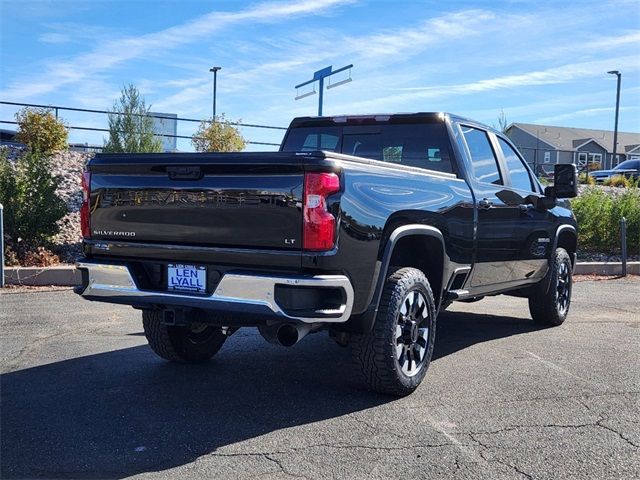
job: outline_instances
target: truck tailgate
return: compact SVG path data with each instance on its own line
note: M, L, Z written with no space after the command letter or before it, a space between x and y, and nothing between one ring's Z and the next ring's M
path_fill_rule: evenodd
M231 154L175 154L99 155L90 162L91 182L91 205L90 226L92 239L99 240L176 244L184 245L297 250L301 249L302 221L301 207L304 173L301 158L285 153L235 153Z

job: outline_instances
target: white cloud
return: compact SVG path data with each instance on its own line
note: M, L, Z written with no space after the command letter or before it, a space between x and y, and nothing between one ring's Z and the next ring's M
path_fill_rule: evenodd
M346 37L336 42L343 49L364 59L374 57L389 57L402 54L404 58L412 52L421 51L430 45L442 43L453 38L466 38L493 30L497 28L494 21L496 17L494 13L484 10L470 9L443 15L423 21L416 27L401 29L390 29L381 33L359 37Z
M278 80L294 72L307 71L309 76L321 64L334 62L338 46L340 57L350 59L356 66L358 74L366 77L369 84L383 84L394 74L380 73L380 64L404 61L434 45L442 45L455 39L466 39L505 27L494 22L495 15L488 11L473 9L449 13L419 22L414 26L401 29L390 29L360 36L346 35L333 31L321 30L310 33L294 34L276 39L260 39L260 43L269 44L269 51L258 55L270 60L256 65L239 65L224 70L225 96L242 91L268 91L271 96L290 94L293 98L293 90L274 92L268 85L276 85ZM202 108L204 98L209 99L211 94L211 82L199 76L170 82L181 90L165 98L157 104L166 110L188 110L195 113L208 112L209 108ZM523 16L504 16L502 20L506 22L513 28L517 28L519 19L525 21ZM402 79L409 80L412 76L404 74ZM297 82L291 77L291 85ZM298 78L301 82L306 78Z
M543 117L535 120L534 123L549 124L555 122L562 122L568 120L587 117L598 116L605 114L609 115L615 113L615 107L600 107L598 108L593 108L583 109L566 113ZM640 107L632 106L625 107L620 107L620 112L631 111L636 111L640 110Z
M54 44L59 44L68 43L71 41L71 37L66 34L55 32L47 32L49 33L44 33L39 36L39 41L43 43Z
M15 101L29 99L35 96L55 91L65 85L77 83L98 73L105 72L128 61L159 51L164 51L194 42L230 26L244 22L265 23L291 19L298 16L322 13L341 4L350 3L350 0L305 0L286 3L265 2L236 12L224 12L214 11L190 21L166 29L136 37L129 37L104 42L90 52L73 57L65 62L56 61L48 63L41 81L31 82L21 79L13 83L2 92L2 96Z
M545 85L564 84L574 81L602 75L614 65L618 68L629 71L638 71L638 56L630 55L610 59L567 64L547 69L489 78L461 84L438 85L423 87L406 87L396 89L407 93L389 95L376 100L376 105L401 105L418 100L436 99L454 96L474 94L498 90ZM370 102L356 102L348 106L357 111L367 106Z

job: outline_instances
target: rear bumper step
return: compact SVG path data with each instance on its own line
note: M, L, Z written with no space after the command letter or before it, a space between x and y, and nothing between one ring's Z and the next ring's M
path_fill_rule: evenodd
M247 314L284 320L294 320L306 323L345 323L349 318L353 307L354 291L349 279L343 275L291 276L269 276L260 274L238 273L229 272L224 275L211 295L179 294L154 290L143 290L138 287L127 265L82 261L75 266L83 273L83 285L75 291L88 300L125 304L140 307L173 307L196 308L232 313ZM326 291L329 295L320 294L309 298L328 298L332 301L327 305L307 305L304 309L291 307L291 294L300 287L300 296L308 295L309 290ZM280 291L286 291L286 295L280 300Z

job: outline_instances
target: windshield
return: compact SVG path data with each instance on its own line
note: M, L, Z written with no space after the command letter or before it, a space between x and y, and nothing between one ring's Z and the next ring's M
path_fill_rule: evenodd
M614 170L631 169L640 169L640 160L628 160L621 163L614 168Z
M442 122L432 124L388 124L353 126L325 126L293 128L286 137L282 150L288 152L312 151L325 150L392 163L451 173L453 172L446 127Z

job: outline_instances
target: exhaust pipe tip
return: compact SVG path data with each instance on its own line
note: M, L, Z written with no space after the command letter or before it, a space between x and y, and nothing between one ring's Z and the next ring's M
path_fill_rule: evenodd
M264 339L271 343L287 347L291 347L297 343L309 333L313 330L311 324L301 324L283 323L268 326L266 325L262 325L258 327L260 333Z
M295 326L288 324L284 324L278 329L277 334L277 340L281 345L286 347L290 347L294 345L299 341L301 337L299 334L298 330Z

